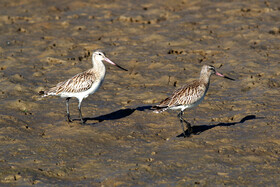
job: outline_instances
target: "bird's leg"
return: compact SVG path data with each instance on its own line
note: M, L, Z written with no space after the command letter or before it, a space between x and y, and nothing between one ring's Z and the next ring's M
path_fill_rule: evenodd
M67 98L66 99L66 104L67 114L67 118L68 122L72 122L71 118L70 117L69 104L69 100L72 98L69 97Z
M81 107L82 99L81 101L79 100L78 108L79 112L80 120L81 118L81 123L84 124L84 121L82 116Z
M184 119L183 118L181 115L183 121L186 123L187 127L188 134L189 136L192 132L192 128L190 123ZM182 114L183 116L183 112L182 110Z
M182 111L178 114L179 120L180 118L181 125L183 132L184 137L186 137L185 131L184 128L183 120L184 120L182 117L183 111Z
M186 123L188 130L187 128L188 131L189 136L192 132L192 128L190 123L185 120L183 121Z

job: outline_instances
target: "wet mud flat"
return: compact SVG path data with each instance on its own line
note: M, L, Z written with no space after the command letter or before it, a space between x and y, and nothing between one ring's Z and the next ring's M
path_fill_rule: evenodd
M0 181L2 185L34 185L43 186L52 185L67 186L72 185L117 186L136 185L145 186L149 185L208 186L223 185L240 186L255 185L259 186L268 185L275 186L280 183L280 164L279 160L280 144L279 108L280 74L280 6L278 1L156 1L53 1L10 1L3 0L0 7L0 96L1 100L0 115ZM37 93L91 67L91 54L94 49L103 49L109 58L130 71L124 72L108 64L106 78L100 90L83 101L83 114L87 121L87 125L81 125L78 120L68 124L65 119L65 100L60 98L41 98ZM156 104L190 79L197 78L203 64L212 64L221 72L236 79L235 83L212 75L210 88L204 100L196 109L186 110L184 117L193 124L193 134L188 138L183 138L176 112L172 111L156 114L149 111L149 106ZM72 98L70 108L72 115L78 119L77 101Z

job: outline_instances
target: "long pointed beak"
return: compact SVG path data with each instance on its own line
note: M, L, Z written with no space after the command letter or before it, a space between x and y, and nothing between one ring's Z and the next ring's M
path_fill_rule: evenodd
M129 71L128 70L111 61L110 59L105 57L104 60L109 63L116 66L121 69L125 71Z
M220 73L216 72L216 75L230 80L235 81L235 79L231 78Z

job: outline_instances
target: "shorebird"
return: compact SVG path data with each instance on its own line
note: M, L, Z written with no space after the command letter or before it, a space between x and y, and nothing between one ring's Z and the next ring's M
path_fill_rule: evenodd
M183 134L185 138L186 136L183 123L185 122L187 126L188 136L191 134L191 124L184 119L183 116L184 110L188 108L192 108L196 106L201 103L205 96L209 87L210 83L210 78L212 74L232 80L235 80L233 79L228 77L216 71L214 66L210 65L203 65L200 75L199 79L192 82L188 84L186 84L179 88L175 90L171 96L167 98L162 101L157 105L152 107L153 108L155 113L160 113L164 111L169 109L174 110L180 110L178 117L180 120L181 126L183 130Z
M72 122L70 115L69 106L69 100L73 97L77 98L79 102L78 107L80 119L83 124L84 122L81 110L81 104L84 98L87 98L91 94L95 93L101 85L105 77L106 71L105 67L102 61L105 61L120 68L121 69L127 71L127 70L118 65L105 56L105 53L99 50L98 50L93 53L92 58L93 67L81 73L77 74L71 78L63 82L59 82L56 86L51 88L47 91L41 91L40 94L44 94L43 97L50 96L59 96L63 98L66 98L66 102L67 118L69 122Z

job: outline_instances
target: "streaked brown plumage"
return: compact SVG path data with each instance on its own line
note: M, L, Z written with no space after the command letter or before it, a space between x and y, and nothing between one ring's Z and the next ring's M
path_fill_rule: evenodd
M77 93L85 91L89 89L93 84L96 80L96 73L94 73L93 69L90 69L86 71L78 74L67 80L62 82L59 82L56 86L52 88L46 93L50 95L53 94L57 95L63 93L61 92L66 92Z
M161 101L159 105L158 106L157 104L155 109L160 109L162 108L163 110L157 110L157 112L162 112L165 110L163 109L167 109L171 107L175 107L183 105L190 105L195 103L200 100L198 99L204 96L205 90L209 89L208 88L208 84L200 83L200 81L194 81L181 87L175 90L171 96L162 101Z
M178 116L180 120L182 126L184 137L186 136L183 124L184 121L187 125L188 129L188 135L190 135L191 131L191 125L185 120L184 120L182 116L185 109L194 107L201 103L205 96L209 87L210 81L210 76L213 74L226 78L234 80L230 78L219 73L215 70L214 66L208 65L204 65L202 68L199 79L192 82L183 86L178 89L175 90L171 96L167 98L162 101L157 105L151 108L154 109L155 114L156 113L160 113L168 109L175 110L181 110Z

